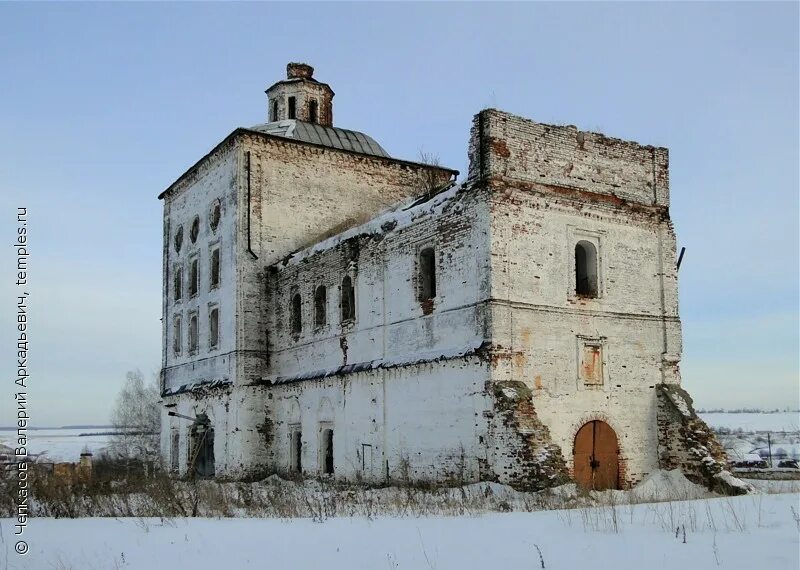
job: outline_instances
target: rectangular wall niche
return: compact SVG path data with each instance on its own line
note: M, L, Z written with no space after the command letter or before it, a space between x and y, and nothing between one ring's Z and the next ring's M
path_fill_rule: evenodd
M579 339L580 356L579 369L579 378L586 386L603 386L603 346L601 340L595 340Z

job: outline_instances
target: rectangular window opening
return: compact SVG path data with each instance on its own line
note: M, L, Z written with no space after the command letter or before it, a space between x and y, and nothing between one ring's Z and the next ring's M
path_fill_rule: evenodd
M210 288L215 289L219 287L220 283L220 252L219 248L215 248L211 253L210 270Z
M196 258L191 261L190 268L190 277L189 292L191 297L196 296L199 290L199 262Z
M216 307L212 307L209 312L209 347L212 349L217 347L219 343L219 309Z

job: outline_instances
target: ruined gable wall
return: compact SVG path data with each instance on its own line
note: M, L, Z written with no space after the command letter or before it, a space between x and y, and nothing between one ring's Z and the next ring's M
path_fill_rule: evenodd
M599 195L644 205L669 206L668 152L666 148L648 146L613 138L597 133L579 131L573 126L548 125L489 108L475 116L470 154L470 177L503 178L524 183L583 190ZM480 139L482 144L474 144Z

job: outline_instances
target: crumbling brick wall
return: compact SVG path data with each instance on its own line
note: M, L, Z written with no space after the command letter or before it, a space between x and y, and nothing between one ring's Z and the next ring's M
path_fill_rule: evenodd
M678 385L670 384L660 384L657 389L658 405L657 421L658 425L659 466L663 469L679 469L691 480L718 492L735 495L747 493L750 487L732 476L726 469L726 454L712 431L695 412L692 400L688 393Z
M505 381L501 382L487 382L486 390L493 404L493 410L490 414L490 440L494 447L492 477L517 489L536 491L566 483L569 479L569 472L560 447L552 441L548 427L539 418L533 403L532 393L525 383L520 381Z

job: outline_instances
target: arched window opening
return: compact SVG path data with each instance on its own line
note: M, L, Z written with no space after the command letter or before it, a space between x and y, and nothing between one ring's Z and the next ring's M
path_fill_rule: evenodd
M308 120L313 123L317 123L318 119L318 104L316 100L311 100L309 103L309 115Z
M291 438L290 461L291 470L298 474L302 474L302 433L299 425L291 427Z
M355 292L353 286L352 280L350 276L345 276L342 281L341 290L341 318L342 322L351 321L355 319Z
M330 475L334 473L333 437L333 429L322 429L322 436L320 453L321 457L322 469L323 474Z
M291 330L293 334L299 334L302 330L302 313L301 315L302 301L300 293L295 293L292 298L291 307Z
M271 119L270 117L271 122L279 121L278 120L278 104L277 100L272 101L271 114Z
M598 274L597 251L595 245L587 241L579 241L575 247L575 291L578 296L595 298L598 297Z
M216 307L212 307L209 312L209 348L213 349L217 347L219 343L219 309Z
M189 330L188 334L189 338L189 350L190 354L196 353L198 348L198 320L197 315L191 315L189 322Z
M174 268L174 300L179 302L182 298L182 293L183 289L182 284L182 270L181 266L177 265Z
M327 295L327 291L325 286L318 286L315 291L314 306L315 307L314 314L314 321L315 327L323 327L326 323Z
M433 299L436 295L436 275L435 252L433 247L428 247L421 250L419 256L419 301L427 301Z

